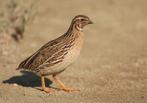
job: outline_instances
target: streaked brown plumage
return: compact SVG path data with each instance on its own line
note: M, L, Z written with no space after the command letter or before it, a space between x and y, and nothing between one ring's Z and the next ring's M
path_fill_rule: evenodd
M66 88L63 84L57 77L58 74L65 70L67 66L68 66L75 61L79 54L83 43L83 37L84 35L82 29L83 31L84 26L89 25L87 24L92 24L92 22L87 16L81 15L77 15L72 21L70 26L67 32L61 36L54 40L50 41L39 49L39 50L29 57L20 63L18 69L25 69L39 73L41 76L42 90L46 92L50 92L53 91L49 88L47 88L45 87L44 76L49 75L53 75L54 80L58 83L61 88L62 89L66 91L71 91L74 89Z

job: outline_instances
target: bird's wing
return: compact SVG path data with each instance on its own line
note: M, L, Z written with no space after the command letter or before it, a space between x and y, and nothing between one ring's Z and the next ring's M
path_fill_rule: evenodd
M46 44L42 47L36 52L32 55L22 62L20 63L19 68L29 69L31 70L35 70L39 67L40 67L44 66L42 65L51 66L62 61L65 55L67 54L68 50L73 44L72 42L67 42L63 41L64 39L62 38L63 40L61 40L59 37L58 39L51 41Z

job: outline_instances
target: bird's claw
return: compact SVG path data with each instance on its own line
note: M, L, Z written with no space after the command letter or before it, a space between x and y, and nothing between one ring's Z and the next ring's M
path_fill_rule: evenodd
M63 88L62 90L66 92L70 92L77 91L81 91L79 89L67 88Z
M42 88L42 92L43 91L47 93L55 92L55 90L51 88Z

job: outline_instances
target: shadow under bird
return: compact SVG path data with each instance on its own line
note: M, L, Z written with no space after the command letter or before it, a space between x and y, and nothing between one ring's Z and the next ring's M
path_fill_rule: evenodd
M70 64L74 62L79 55L83 42L84 38L83 29L86 25L91 24L92 24L92 22L89 17L88 17L84 15L78 15L74 17L69 28L66 33L54 40L50 41L41 47L40 49L20 63L17 69L21 69L28 70L35 72L40 75L41 79L42 91L49 93L55 90L51 88L45 86L45 82L44 77L48 75L52 75L55 82L59 85L60 89L65 91L68 92L72 91L76 91L79 89L72 89L67 87L59 80L58 75L59 74L65 70Z

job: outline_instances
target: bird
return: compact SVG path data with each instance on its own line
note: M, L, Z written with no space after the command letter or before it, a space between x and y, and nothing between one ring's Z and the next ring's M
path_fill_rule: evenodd
M55 81L57 85L58 84L60 90L62 90L66 92L78 91L78 89L75 89L67 87L60 80L58 75L68 68L67 67L73 63L76 60L80 53L83 43L84 39L84 35L83 30L85 26L89 24L93 24L93 23L88 16L84 15L76 15L72 20L67 32L60 36L55 39L48 42L44 45L37 51L33 54L27 58L19 64L17 70L28 70L36 73L40 76L41 84L42 87L41 90L47 93L50 93L55 90L52 88L46 87L45 82L45 77L50 75L53 77L54 83Z

